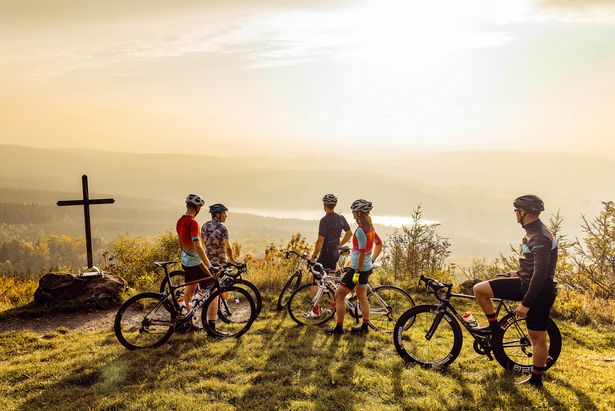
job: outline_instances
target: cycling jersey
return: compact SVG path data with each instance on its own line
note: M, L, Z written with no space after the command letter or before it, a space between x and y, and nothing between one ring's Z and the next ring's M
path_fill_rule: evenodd
M224 241L229 239L228 229L220 221L211 220L203 225L201 231L205 243L207 256L212 264L222 265L226 264L227 260Z
M527 287L527 291L523 299L523 305L530 308L535 304L543 288L553 289L553 283L558 254L558 246L557 241L545 225L539 219L522 227L526 230L522 246L523 257L519 259L520 267L518 274L520 279Z
M177 221L176 229L179 239L181 250L180 259L183 266L192 267L200 265L202 262L195 249L194 241L199 240L199 229L197 221L192 216L184 215Z
M374 244L382 244L381 240L373 228L372 228L366 232L363 228L359 227L355 232L352 239L353 248L351 254L351 262L350 267L359 271L370 271L373 267L371 254ZM365 258L362 267L357 268L360 252L365 252Z
M350 230L350 226L344 216L338 214L332 211L327 211L326 215L320 220L318 235L324 237L323 249L327 249L332 248L337 250L339 243L342 231L346 231Z

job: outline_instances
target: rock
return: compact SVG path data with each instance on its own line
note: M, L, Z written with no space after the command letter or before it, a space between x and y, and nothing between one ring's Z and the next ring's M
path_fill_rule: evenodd
M127 284L125 280L121 277L107 274L98 278L83 278L67 273L49 273L40 278L38 287L34 294L34 299L35 303L48 306L53 305L74 307L75 308L89 308L93 307L106 308L118 304L120 294L125 291Z

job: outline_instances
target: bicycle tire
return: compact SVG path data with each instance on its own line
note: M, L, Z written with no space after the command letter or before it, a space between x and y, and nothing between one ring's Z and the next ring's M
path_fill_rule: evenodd
M370 307L370 313L369 324L374 330L389 333L393 333L395 324L402 313L415 306L414 301L406 291L398 287L390 285L384 285L374 288L372 293L367 296ZM406 327L410 327L414 321L411 317ZM383 307L377 295L386 303L386 307ZM391 296L396 295L396 297Z
M442 368L451 364L458 356L462 348L463 338L461 327L451 313L443 311L441 320L431 340L426 339L427 332L431 327L436 317L438 309L437 305L418 305L408 310L401 315L395 325L393 336L394 344L397 352L406 363L415 363L427 368ZM435 359L427 360L419 351L424 352L425 348L418 348L425 343L438 344L445 349L439 349L439 353L435 355ZM407 326L408 321L413 321L411 328ZM438 345L433 346L438 350Z
M182 270L175 270L171 272L170 271L169 276L173 284L181 284L185 282L185 272ZM163 293L169 291L168 282L166 274L161 282L160 289L160 293ZM172 281L175 280L179 280L181 277L181 281Z
M238 279L232 284L239 287L244 286L251 292L256 308L256 316L258 317L262 309L263 304L262 303L262 297L260 292L256 285L249 281L244 279Z
M313 300L311 287L319 287L316 285L310 283L299 286L291 295L287 305L287 309L291 318L299 325L321 325L329 321L335 315L335 300L334 293L328 288L324 291L318 302L318 313L313 317L309 317L308 313L315 312L311 302Z
M515 313L509 313L498 322L504 330L503 334L494 337L492 344L492 348L494 356L498 363L506 370L521 373L529 373L532 368L532 361L531 342L528 336L523 333L527 329L525 323L525 319L518 319ZM553 366L557 360L561 352L562 344L562 339L560 331L556 323L550 317L547 326L547 330L549 347L546 368L547 369ZM524 362L519 361L525 357L529 360L529 364ZM516 355L513 354L519 346L521 349ZM507 337L507 332L512 332L512 337ZM523 334L520 338L519 336L519 330ZM519 338L518 347L516 340ZM529 347L529 352L525 349Z
M281 292L277 301L277 310L280 311L284 309L288 304L291 294L300 286L302 276L300 271L295 271L295 273L288 279L283 288Z
M256 306L252 297L248 291L242 288L236 287L231 285L214 291L210 294L203 305L201 316L202 325L206 332L210 335L221 337L239 337L249 330L256 317ZM224 293L233 293L234 297L226 299L225 306L230 307L228 312L223 313L223 316L218 318L222 321L216 322L216 327L212 327L207 320L207 314L210 304L215 303L215 299ZM219 305L218 310L220 314L220 299L216 300Z
M125 347L131 350L135 349L155 347L160 346L170 338L174 331L174 324L177 314L170 300L166 298L161 294L150 292L135 295L122 304L115 316L114 325L114 333L119 342ZM155 326L160 331L157 333L151 332L151 325L144 324L147 317L154 309L163 316L158 320L162 321L167 321L171 324L167 326ZM138 345L133 337L147 336L152 336L148 341ZM132 324L133 328L127 328ZM156 307L159 303L161 307ZM131 318L127 317L132 314ZM138 334L133 335L136 331ZM122 327L125 323L126 327ZM138 330L134 328L138 326Z

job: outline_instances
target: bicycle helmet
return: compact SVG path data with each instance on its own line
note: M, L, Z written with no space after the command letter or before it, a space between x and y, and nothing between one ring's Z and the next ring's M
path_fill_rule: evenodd
M513 204L515 208L523 210L529 213L537 215L541 212L545 210L544 203L540 198L535 195L524 195L519 197L514 200Z
M356 211L361 212L368 213L372 210L373 206L372 203L366 200L362 199L358 199L353 202L351 206L351 211L355 212Z
M333 206L337 205L338 200L336 196L333 194L326 194L322 199L323 204L329 206Z
M217 204L212 205L209 207L209 211L211 215L212 214L228 211L228 210L223 204L217 203Z
M189 194L186 198L185 202L187 203L185 204L191 204L197 206L201 206L205 205L205 201L204 200L200 195L196 194Z

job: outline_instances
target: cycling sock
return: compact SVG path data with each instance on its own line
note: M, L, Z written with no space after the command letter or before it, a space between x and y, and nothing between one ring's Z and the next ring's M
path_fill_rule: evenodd
M492 314L485 314L488 320L489 324L496 323L497 323L497 315L494 313L490 313Z
M208 326L212 329L215 329L216 324L216 320L207 320L207 322Z
M533 366L531 371L532 375L535 375L542 376L546 370L546 367L541 367L534 365Z
M369 324L369 320L363 320L363 322L361 328L366 329L368 328Z
M335 329L342 330L343 330L343 323L336 323Z

